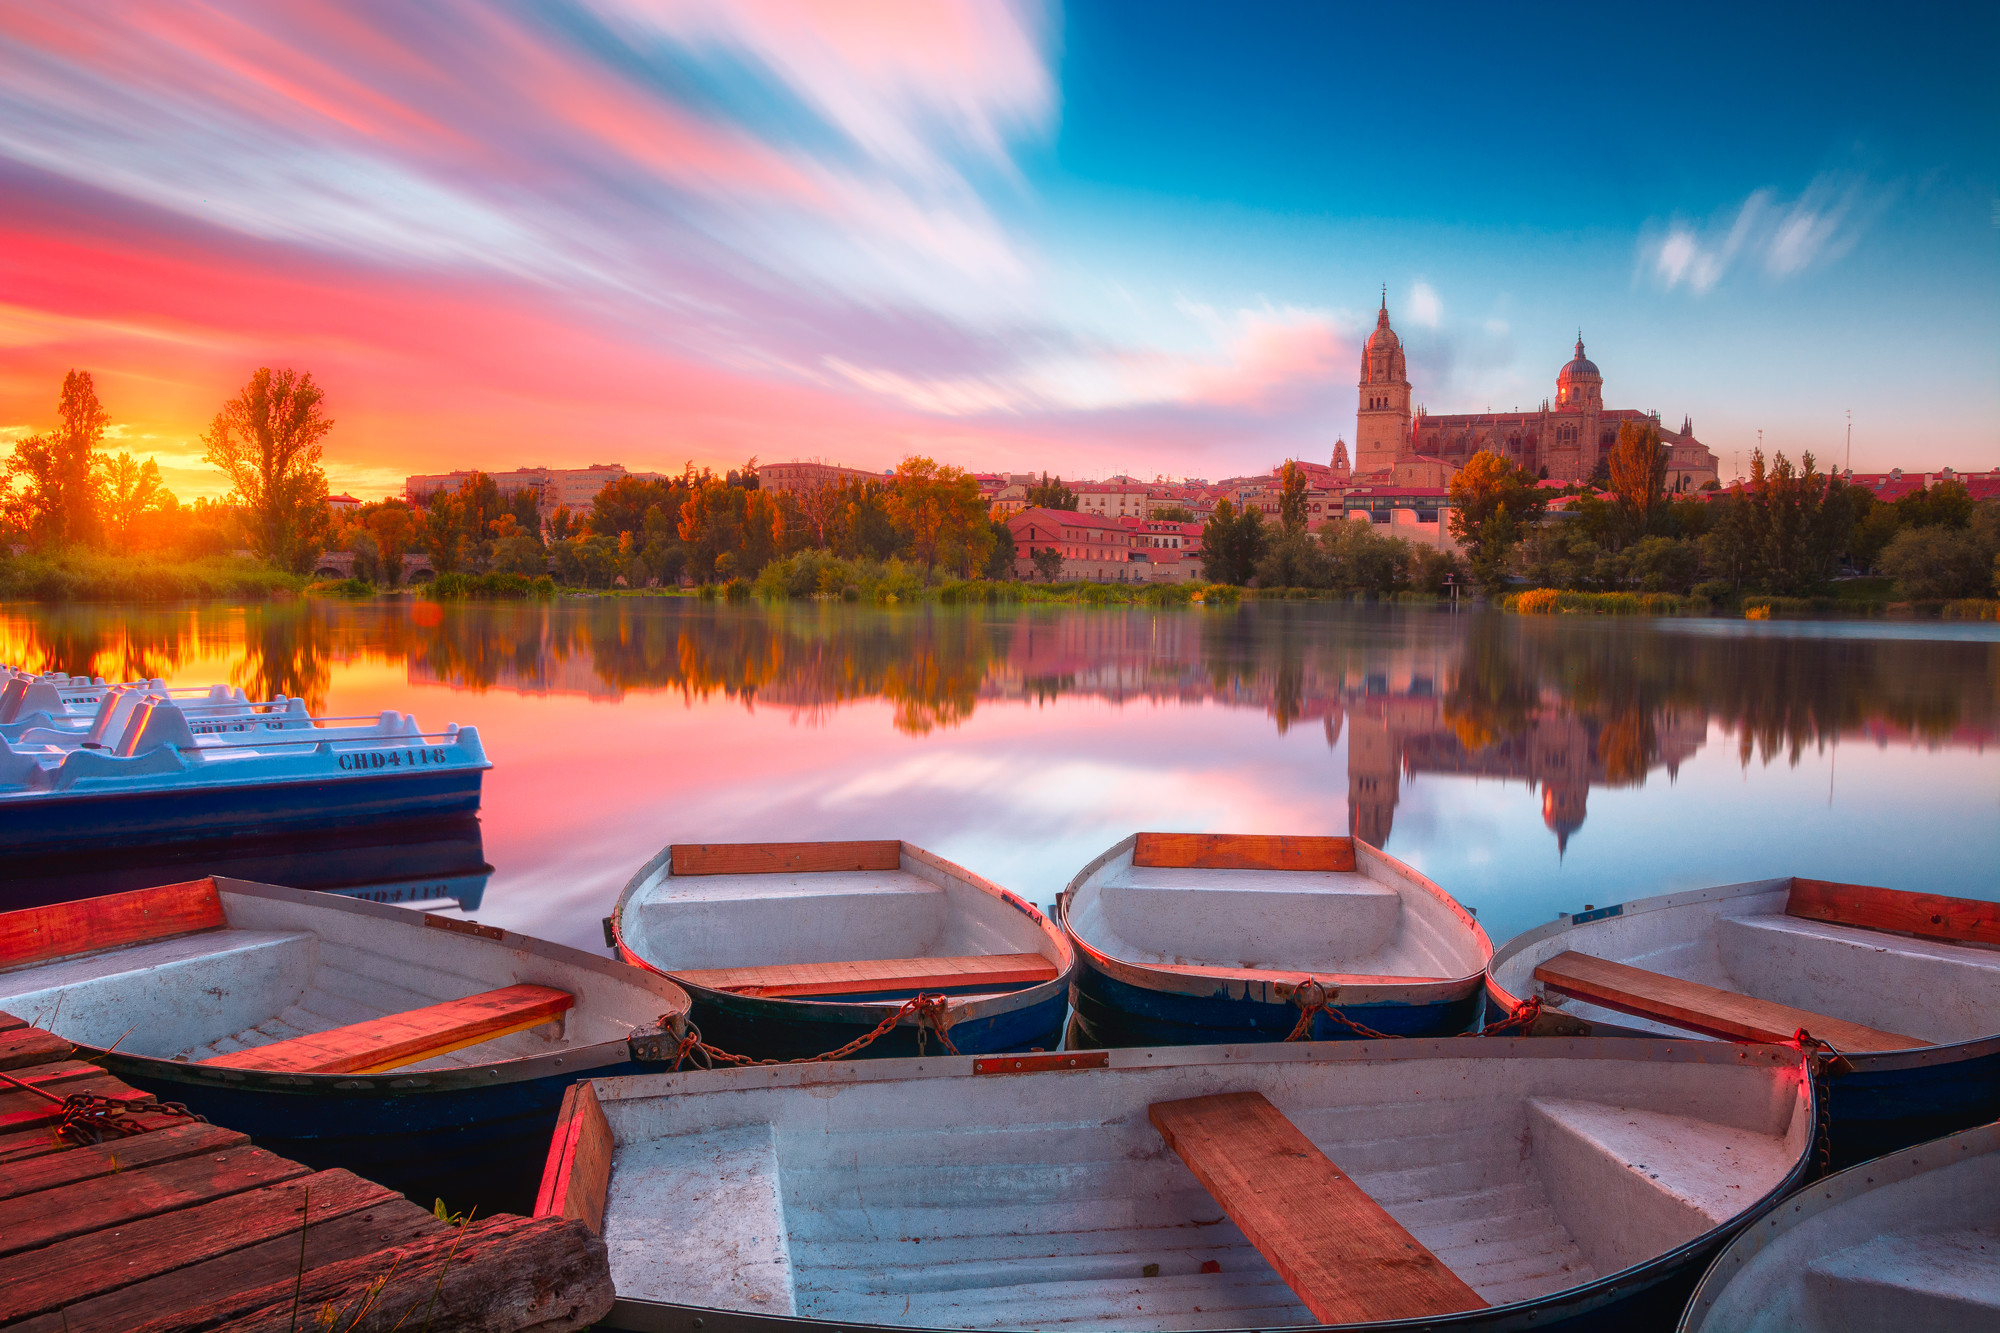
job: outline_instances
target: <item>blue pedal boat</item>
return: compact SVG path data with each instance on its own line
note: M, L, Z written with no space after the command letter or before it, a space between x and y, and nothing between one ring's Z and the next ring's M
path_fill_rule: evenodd
M430 819L476 812L487 759L475 729L453 725L438 733L425 733L411 717L390 710L362 725L339 726L292 709L220 722L156 695L132 703L129 716L111 726L116 743L69 744L28 731L16 742L0 738L0 854L214 839L236 833L259 836L407 819ZM126 695L106 696L99 709L105 719Z
M260 1145L319 1169L344 1167L425 1202L526 1209L564 1090L579 1077L662 1069L689 1008L687 995L665 978L599 956L464 920L302 890L213 877L203 880L0 914L0 1009L76 1043L78 1054L134 1086L254 1137Z
M1666 894L1564 916L1512 939L1495 954L1487 978L1489 1013L1506 1013L1533 996L1545 1007L1535 1030L1574 1035L1694 1035L1707 1040L1789 1040L1801 1029L1837 1050L1828 1093L1831 1162L1838 1168L1996 1118L2000 1104L2000 904L1788 877Z
M1480 1012L1480 987L1492 948L1473 915L1418 872L1364 842L1348 838L1139 833L1116 844L1078 873L1057 904L1059 920L1080 955L1069 1044L1080 1047L1147 1046L1285 1040L1308 1008L1314 1010L1306 1035L1316 1041L1361 1036L1337 1016L1391 1036L1437 1036L1464 1032Z
M605 936L623 959L669 976L691 994L694 1021L705 1041L731 1054L758 1059L802 1059L842 1049L896 1016L895 1024L853 1055L858 1058L916 1054L953 1048L968 1053L1054 1049L1061 1039L1074 954L1062 933L1033 905L989 881L904 841L672 845L653 858L624 886ZM944 1010L911 1008L918 996L946 996Z

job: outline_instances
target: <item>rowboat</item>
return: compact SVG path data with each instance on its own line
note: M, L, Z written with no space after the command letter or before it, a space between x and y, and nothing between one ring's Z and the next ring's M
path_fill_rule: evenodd
M79 1055L135 1086L254 1137L260 1145L318 1168L344 1167L418 1198L525 1208L563 1090L580 1076L641 1070L640 1057L672 1050L666 1032L685 1021L687 996L666 979L583 952L464 920L293 889L214 878L0 914L0 1009L77 1044Z
M1320 1324L1466 1329L1624 1328L1680 1307L1696 1275L1729 1236L1803 1177L1813 1141L1813 1084L1797 1049L1676 1041L1462 1038L1129 1049L667 1073L579 1082L559 1115L536 1212L585 1219L604 1236L618 1303L602 1327L745 1333L807 1326L984 1329L1231 1329Z
M170 700L151 696L136 703L113 748L0 741L0 851L15 852L206 839L238 830L263 834L475 812L483 773L490 766L475 730L451 725L439 733L425 733L409 715L388 711L352 726L321 726L316 719L286 715L256 722L254 734L196 733L204 721Z
M1820 1180L1737 1235L1703 1277L1679 1325L1680 1333L1827 1333L1837 1330L2000 1329L2000 1123L1974 1128L1864 1163Z
M1311 1013L1307 1035L1318 1041L1360 1035L1342 1016L1374 1032L1401 1037L1464 1032L1479 1010L1479 989L1491 944L1473 916L1428 879L1367 843L1350 838L1140 833L1122 840L1083 869L1060 897L1057 916L1079 956L1070 1044L1091 1047L1283 1040L1297 1030L1302 1014Z
M1792 1040L1800 1030L1836 1051L1829 1102L1832 1162L1838 1167L2000 1117L2000 940L2000 904L1797 878L1779 878L1652 897L1561 917L1509 941L1493 958L1486 987L1491 1012L1509 1012L1532 996L1570 1033L1696 1034L1722 1040Z
M875 1057L949 1048L971 1053L1055 1048L1059 1044L1074 955L1064 937L1035 907L1002 888L904 841L671 845L631 877L606 923L606 939L626 961L670 976L693 997L693 1020L711 1046L743 1057L793 1059L837 1051L889 1024L855 1055ZM943 1007L917 1003L919 997L946 997Z

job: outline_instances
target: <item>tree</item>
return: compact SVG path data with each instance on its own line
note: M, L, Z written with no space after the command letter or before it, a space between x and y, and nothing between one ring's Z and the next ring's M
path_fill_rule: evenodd
M430 556L434 571L439 575L459 570L463 534L462 513L457 497L449 494L437 494L432 497L416 530Z
M320 466L321 442L334 423L324 415L323 392L308 374L259 368L239 395L225 404L204 435L206 461L228 475L236 498L246 511L252 548L275 566L301 573L310 569L331 529L325 472Z
M1196 521L1194 513L1184 505L1174 504L1152 509L1151 517L1158 521L1189 523Z
M1620 513L1623 539L1632 540L1652 532L1656 517L1661 512L1669 454L1661 443L1658 427L1650 419L1622 422L1615 442L1606 459L1609 485Z
M1991 596L1994 576L1994 553L1983 548L1975 533L1966 528L1941 525L1902 528L1883 551L1878 562L1883 573L1895 579L1902 596L1914 600Z
M1304 469L1294 461L1287 460L1281 469L1279 511L1281 525L1287 534L1299 533L1305 529L1308 516L1308 480Z
M175 498L163 485L155 460L150 457L141 464L122 452L102 464L100 483L103 512L103 525L107 536L121 549L131 549L141 527L150 516L173 509Z
M65 375L58 407L58 424L53 431L18 441L8 467L11 476L22 478L26 484L15 504L32 539L40 546L63 546L89 543L99 535L97 455L110 418L95 395L93 378L88 372L72 370Z
M1054 546L1044 548L1030 548L1030 561L1036 575L1046 582L1053 583L1060 580L1064 558L1060 550Z
M790 493L797 507L802 528L809 535L815 548L825 550L832 544L843 506L842 487L820 480Z
M1267 538L1261 513L1253 506L1239 510L1225 498L1218 503L1214 515L1203 528L1203 556L1204 576L1212 582L1242 585L1255 575L1258 563L1264 556Z
M1028 507L1036 507L1074 511L1078 510L1078 497L1073 489L1065 485L1059 475L1052 482L1045 471L1039 483L1030 485L1025 493Z
M1908 527L1937 526L1956 529L1966 527L1972 519L1975 506L1968 488L1955 480L1942 480L1930 486L1912 492L1895 501L1895 506L1900 524Z
M1016 546L1011 528L1004 519L996 518L988 520L992 543L982 574L988 580L1003 581L1015 578Z
M401 582L404 557L417 535L418 521L406 504L394 500L385 502L365 517L364 524L376 543L384 584L392 589Z
M1542 518L1546 505L1533 474L1488 449L1477 452L1450 482L1451 534L1467 549L1472 577L1490 592L1499 592L1506 584L1509 558L1528 529Z
M976 479L955 465L940 465L923 456L911 456L900 462L892 479L889 512L895 522L910 533L911 553L930 569L942 563L964 577L983 566L994 539Z

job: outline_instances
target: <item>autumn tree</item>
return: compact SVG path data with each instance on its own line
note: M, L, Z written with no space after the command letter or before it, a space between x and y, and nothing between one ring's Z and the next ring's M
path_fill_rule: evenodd
M980 495L977 480L955 465L940 465L925 456L911 456L898 465L892 480L889 510L893 520L910 533L912 555L930 568L942 564L964 577L984 565L995 538L989 526L987 505Z
M1615 443L1607 456L1608 485L1615 496L1626 539L1636 539L1653 530L1657 516L1664 510L1663 499L1669 453L1662 445L1657 423L1646 419L1626 421L1620 425Z
M1305 470L1294 461L1287 460L1280 471L1280 489L1279 512L1281 526L1287 534L1300 533L1306 528L1308 517L1308 479Z
M1472 576L1490 592L1498 592L1506 585L1509 557L1530 527L1541 519L1546 503L1538 489L1536 476L1493 451L1481 449L1452 480L1449 489L1452 534L1467 551Z
M334 423L325 416L323 394L310 375L259 367L243 390L222 408L203 437L206 461L229 476L236 501L244 508L253 549L271 564L300 573L310 570L331 530L325 473L320 464L322 441Z
M17 441L9 466L10 476L24 483L15 505L29 534L38 545L63 546L89 543L99 535L97 455L110 418L97 399L91 374L73 369L64 376L55 430Z
M375 541L384 583L393 589L401 580L404 558L417 536L418 519L406 504L392 500L385 502L365 518L364 525Z
M120 549L132 549L148 520L159 514L170 512L176 507L175 497L164 486L156 463L151 457L141 463L122 452L101 464L99 480L103 527L108 538Z

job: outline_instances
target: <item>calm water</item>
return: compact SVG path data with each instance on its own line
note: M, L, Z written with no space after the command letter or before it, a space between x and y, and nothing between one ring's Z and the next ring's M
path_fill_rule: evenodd
M261 698L282 690L334 715L411 710L425 726L477 724L492 760L480 822L385 848L352 838L299 859L221 864L232 873L399 886L381 897L453 892L478 919L591 948L625 878L666 842L904 837L1046 904L1086 860L1134 829L1359 834L1419 868L1477 911L1496 943L1559 912L1692 886L1788 874L2000 898L2000 634L1994 626L1535 619L1304 603L1189 610L733 607L674 600L574 600L547 607L292 604L259 608L0 608L0 660L116 679L229 680ZM204 865L126 867L119 887L198 874Z

